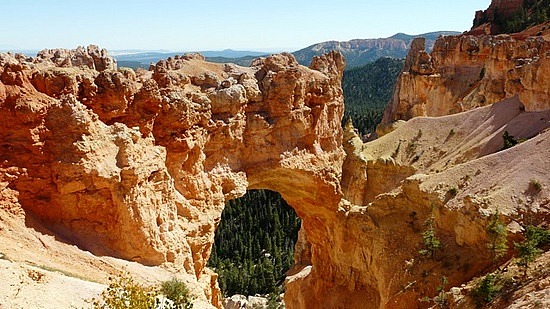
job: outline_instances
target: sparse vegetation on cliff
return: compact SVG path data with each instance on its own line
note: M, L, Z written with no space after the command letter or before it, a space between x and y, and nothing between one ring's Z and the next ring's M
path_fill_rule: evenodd
M542 189L542 185L538 180L532 179L529 184L529 187L536 193L540 192Z
M530 225L525 228L525 240L519 243L515 242L515 246L519 253L518 256L518 260L517 264L524 269L524 275L526 275L530 263L538 256L543 252L541 248L546 245L550 243L550 231L544 229L540 227Z
M498 211L492 215L486 227L488 242L487 246L494 260L496 260L505 255L508 248L507 243L507 229L505 223L501 222L499 217L499 213Z
M456 196L458 193L458 188L453 186L453 187L450 188L447 192L448 194L451 198Z
M479 281L472 291L472 294L474 301L479 308L493 301L494 298L500 294L502 287L499 283L498 285L499 278L498 275L488 274Z
M184 282L176 278L172 278L172 279L162 282L161 286L160 291L165 297L172 301L175 309L186 309L191 307L189 292Z
M510 148L518 144L518 140L515 139L514 136L511 135L507 132L509 131L505 131L502 136L503 140L503 150L506 149Z
M426 228L422 234L424 248L418 251L420 254L426 256L434 257L436 253L441 247L441 242L439 238L435 234L434 222L434 218L430 216L424 223L425 228Z
M437 308L448 308L449 306L449 301L447 295L445 291L445 287L448 283L447 279L444 275L440 280L441 280L441 284L437 287L437 290L438 294L432 298L428 297L425 297L419 300L422 302L426 302L429 303L433 302Z

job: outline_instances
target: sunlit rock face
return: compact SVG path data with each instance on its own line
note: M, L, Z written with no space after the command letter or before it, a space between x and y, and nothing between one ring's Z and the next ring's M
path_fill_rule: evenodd
M117 67L115 61L96 46L71 50L44 50L35 58L0 53L0 118L3 124L0 130L0 170L2 174L2 210L7 212L19 208L61 237L97 255L115 256L149 265L171 264L196 277L198 284L203 286L204 297L217 306L221 304L215 278L205 266L209 257L215 229L226 201L243 195L248 188L267 188L278 191L294 206L304 221L304 230L320 228L314 222L328 220L328 213L335 213L341 194L339 182L343 157L341 119L343 112L343 97L340 85L345 59L337 52L314 58L310 68L299 65L291 54L283 54L257 59L249 69L233 65L206 63L201 55L176 56L153 65L150 71L135 71ZM322 231L311 230L309 240L312 245L322 237Z
M368 308L413 308L425 306L418 299L435 297L443 276L448 280L447 287L459 286L507 261L513 252L510 247L502 259L495 263L488 247L487 225L491 216L497 214L508 230L508 243L521 238L522 225L532 224L547 227L550 214L545 206L550 200L548 192L535 192L532 182L550 183L547 160L550 122L549 31L542 25L514 35L482 36L465 35L439 38L430 54L426 53L422 39L413 42L392 98L377 131L382 138L364 144L349 126L344 132L344 146L347 156L344 162L341 183L343 194L341 209L343 226L330 229L335 235L338 251L331 251L331 269L309 282L313 288L300 291L305 295L315 289L327 291L328 306L359 307L362 301ZM421 234L429 228L434 231L443 245L429 257L419 253L426 247ZM503 137L505 131L524 143L504 150ZM331 289L339 280L348 281L349 291ZM474 307L473 303L456 301L464 308ZM307 277L314 278L315 265ZM338 278L336 273L350 275Z
M477 36L469 35L442 37L437 40L433 50L429 55L425 52L422 38L413 43L403 71L398 80L394 94L385 111L382 124L386 124L399 120L407 120L417 116L441 116L466 111L477 107L489 105L517 95L527 111L540 111L546 109L550 86L550 30L535 29L512 35L500 35L496 36L486 35Z
M288 308L408 308L422 306L418 299L435 296L442 277L446 277L450 286L459 286L495 265L487 246L486 226L491 214L498 213L510 230L509 241L520 239L521 223L548 223L549 154L548 38L514 36L464 36L440 38L431 54L423 52L423 41L415 41L384 117L388 134L365 145L349 126L344 132L340 126L344 108L341 81L345 62L337 51L314 59L309 68L298 64L291 54L280 54L255 60L250 67L205 62L201 55L193 54L161 60L147 71L117 68L114 60L97 47L42 51L36 59L0 53L0 210L4 216L18 217L23 225L32 218L64 241L100 256L112 256L147 265L170 266L193 277L194 290L200 290L199 300L222 306L215 274L206 267L217 226L226 201L243 195L247 189L269 189L279 192L303 220L295 255L296 265L288 274L285 301ZM422 234L429 226L440 239L442 248L426 256L419 253L424 247ZM501 152L503 131L525 142ZM529 187L534 178L544 189L536 193Z

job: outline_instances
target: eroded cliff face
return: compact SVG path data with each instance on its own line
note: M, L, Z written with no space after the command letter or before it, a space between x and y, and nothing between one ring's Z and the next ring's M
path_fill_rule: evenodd
M543 112L526 112L516 97L493 105L450 116L434 118L419 117L402 124L394 131L375 141L364 144L352 133L348 133L344 143L348 156L344 165L342 187L345 198L341 205L341 227L333 228L332 233L338 249L329 253L333 262L331 269L338 269L341 274L349 273L350 286L372 291L371 296L362 299L372 308L412 308L429 306L417 301L425 297L435 297L443 276L449 281L444 288L456 287L506 261L511 256L512 250L502 259L495 263L487 246L489 242L486 229L490 216L497 213L509 230L509 239L519 240L523 224L548 225L550 213L546 205L550 202L548 169L550 104ZM422 236L431 217L434 233L442 241L442 248L424 256L419 252L425 248ZM502 135L505 129L526 141L515 147L502 151ZM529 183L534 179L544 184L545 189L535 193ZM357 297L351 288L346 296L350 298ZM467 293L461 290L455 300L463 298ZM359 304L349 300L347 305L359 308ZM364 172L349 175L348 170ZM343 297L332 304L341 304ZM450 297L449 306L455 301Z
M511 35L502 35L494 36L486 35L478 36L468 35L441 37L436 42L433 51L429 54L425 52L423 40L418 38L412 45L411 50L407 57L403 72L399 78L393 96L384 113L382 124L387 124L399 120L407 120L417 116L442 116L469 110L477 107L489 105L517 95L528 111L539 111L545 109L550 87L550 29L545 29L535 36L529 36L533 31ZM381 126L379 131L383 134L385 129Z
M113 256L147 265L170 265L195 277L204 292L198 297L220 306L215 274L205 268L209 256L215 229L226 201L243 195L248 188L266 188L279 191L301 216L311 244L318 242L323 232L307 231L335 211L341 196L339 182L343 157L341 121L343 110L343 99L340 84L345 61L338 52L313 59L311 69L299 65L291 54L282 54L256 60L250 68L208 63L199 55L188 55L160 61L149 71L116 70L116 63L102 50L90 45L87 49L42 51L36 59L0 53L0 118L3 124L0 130L0 178L2 186L2 215L20 218L23 225L33 218L60 238L98 256Z
M432 54L426 53L421 39L414 42L379 131L382 138L364 144L349 126L344 133L344 146L347 156L343 166L342 181L343 198L340 204L338 224L328 229L333 248L320 265L331 265L311 269L311 289L301 289L299 299L313 297L310 290L325 291L327 307L412 308L432 306L433 302L421 303L419 299L436 297L443 276L448 281L443 288L457 287L446 303L449 307L471 308L474 302L465 301L469 290L458 287L508 261L513 253L513 241L521 240L522 226L532 224L549 228L550 211L547 206L550 202L548 164L549 149L550 103L548 72L550 61L548 35L529 37L524 33L513 36L463 36L439 38ZM496 214L507 225L509 250L502 259L495 261L488 247L489 239L486 229L491 216ZM441 248L427 255L419 253L425 248L422 233L430 228L442 243ZM506 131L523 143L503 151L503 135ZM538 287L541 296L548 292L549 286L543 283ZM540 182L544 189L533 190L532 181ZM499 304L501 309L514 301L509 298ZM342 282L338 290L334 282ZM348 289L344 288L343 282L348 282Z
M298 64L291 54L282 54L256 60L250 68L208 63L199 55L185 55L161 61L146 71L117 70L114 62L95 46L74 51L45 51L36 58L0 54L0 150L0 237L8 239L11 228L2 228L9 222L53 234L55 238L99 256L113 256L147 265L170 267L191 277L197 299L221 306L215 274L206 267L216 227L226 201L243 195L247 189L268 189L280 192L303 220L296 251L296 265L287 278L285 301L288 308L415 308L429 305L418 300L436 295L443 276L455 288L497 265L487 249L486 223L496 212L507 225L509 242L520 239L522 223L549 225L550 120L548 86L548 42L546 38L460 36L440 39L432 55L422 52L422 42L416 40L385 118L385 122L425 115L446 117L418 117L394 126L395 131L365 145L349 126L344 133L340 126L344 103L340 85L344 64L343 56L335 52L314 59L309 69ZM427 256L421 254L425 222L430 222L443 247ZM502 134L505 130L524 143L503 151ZM542 190L532 191L531 180L539 181ZM466 292L457 292L457 305ZM513 255L510 249L500 263Z

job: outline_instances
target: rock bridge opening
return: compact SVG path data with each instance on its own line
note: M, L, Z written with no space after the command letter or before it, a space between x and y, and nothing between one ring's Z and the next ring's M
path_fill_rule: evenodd
M263 189L259 190L250 190L242 197L228 201L221 216L221 220L215 234L215 239L208 265L218 273L218 282L223 294L227 297L237 294L244 295L266 294L277 295L282 291L285 274L294 264L294 247L298 237L301 221L292 207L288 205L278 192Z

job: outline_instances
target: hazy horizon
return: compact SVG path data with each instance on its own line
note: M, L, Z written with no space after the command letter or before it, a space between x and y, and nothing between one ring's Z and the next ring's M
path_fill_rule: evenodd
M198 2L163 0L155 2L145 1L110 1L100 0L93 2L21 0L3 4L4 11L9 13L0 20L0 27L8 30L0 38L0 50L40 50L46 48L72 48L94 44L111 51L124 50L164 51L220 51L226 49L269 52L294 51L319 42L330 41L347 41L353 39L384 38L400 32L414 35L437 31L455 31L462 32L470 29L475 11L487 8L491 0L478 1L468 0L459 2L453 1L427 0L417 3L401 0L389 0L382 2L358 1L296 1L282 0L277 2L236 0L222 3L210 0Z
M233 51L242 52L265 53L294 52L318 43L328 42L326 41L321 41L307 46L296 47L292 49L288 48L265 48L267 49L249 48L237 49L231 48L204 50L181 50L159 49L107 49L111 56L128 55L133 53L137 54L142 53L166 53L189 52L216 52ZM48 48L34 49L28 49L8 48L1 44L0 45L0 52L21 52L29 54L35 53ZM93 43L85 45L80 45L72 47L59 47L64 48L73 49L81 46L86 47L91 44L94 45L98 45ZM426 33L421 33L415 34L405 33L407 35L416 36ZM430 31L433 32L452 32L445 30L439 31ZM379 38L355 38L358 39L381 39ZM105 48L104 46L100 46L98 47ZM388 37L398 34L396 33Z

